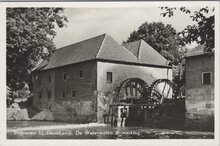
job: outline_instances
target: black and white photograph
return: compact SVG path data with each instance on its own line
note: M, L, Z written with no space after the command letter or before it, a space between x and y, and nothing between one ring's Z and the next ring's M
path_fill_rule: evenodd
M5 140L53 140L89 140L93 139L112 140L142 140L146 142L152 140L188 140L209 140L215 145L219 145L219 37L219 2L215 1L207 2L171 2L135 2L123 2L117 3L113 2L59 3L0 3L1 11L1 36L3 35L1 45L4 60L1 64L5 69L4 74L1 78L5 76L5 82L1 81L1 97L1 103L4 113L0 122L5 124Z

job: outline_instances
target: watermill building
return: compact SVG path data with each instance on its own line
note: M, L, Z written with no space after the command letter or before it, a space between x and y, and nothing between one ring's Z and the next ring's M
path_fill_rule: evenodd
M167 79L172 80L172 68L166 64L168 64L167 60L163 57L149 45L145 41L141 40L121 45L115 41L112 37L106 34L104 34L67 46L56 50L49 60L50 61L45 60L40 63L32 73L33 90L34 96L33 100L34 106L40 109L46 108L51 110L56 120L79 122L103 122L103 115L107 113L109 109L109 105L112 104L117 96L122 96L121 100L132 100L140 97L139 89L143 88L141 82L145 82L145 86L150 86L156 79ZM117 87L127 80L138 80L140 84L134 83L131 82L129 88L127 85L125 91L118 94ZM169 92L167 96L172 96L172 91ZM161 88L160 90L165 90Z

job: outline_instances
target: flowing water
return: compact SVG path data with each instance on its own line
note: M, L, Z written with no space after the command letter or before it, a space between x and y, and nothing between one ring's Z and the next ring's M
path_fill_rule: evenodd
M214 132L185 131L165 129L143 127L112 127L108 125L95 123L85 124L76 124L56 122L29 121L7 121L7 138L10 139L214 139Z

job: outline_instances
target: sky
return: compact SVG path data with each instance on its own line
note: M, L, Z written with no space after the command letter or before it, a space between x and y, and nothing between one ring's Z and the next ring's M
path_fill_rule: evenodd
M57 29L57 35L54 40L56 47L59 48L93 37L106 33L110 35L120 44L124 41L126 41L132 31L137 30L140 25L146 22L162 22L165 24L171 24L177 31L181 31L188 25L195 23L190 19L190 15L185 14L179 11L175 11L174 16L169 18L170 17L163 17L160 15L163 11L158 7L148 7L144 8L66 8L64 12L67 17L69 21L66 27ZM192 44L187 46L190 48L195 47L196 44ZM200 8L190 8L190 10L194 11Z

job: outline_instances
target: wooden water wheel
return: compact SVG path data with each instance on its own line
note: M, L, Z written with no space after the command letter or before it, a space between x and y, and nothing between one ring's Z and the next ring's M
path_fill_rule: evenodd
M175 98L175 95L173 94L175 90L175 84L171 81L168 79L159 79L155 81L154 81L151 86L150 86L148 95L149 95L151 99L151 103L154 103L161 104L167 101Z
M144 98L147 96L147 92L149 87L147 83L145 81L138 78L129 78L124 81L117 87L115 91L116 91L116 95L114 101L116 103L139 103L143 102Z
M168 79L159 79L155 81L154 81L150 87L149 90L149 94L151 101L150 101L151 103L159 105L153 110L152 114L152 118L167 119L174 116L175 114L174 105L176 104L177 100L176 101L178 93L176 92L178 91L177 88L173 82Z

